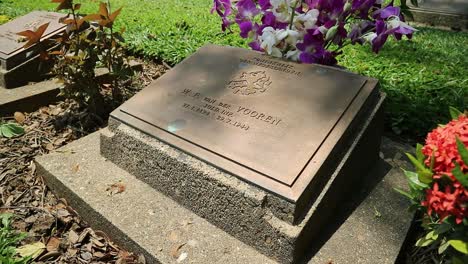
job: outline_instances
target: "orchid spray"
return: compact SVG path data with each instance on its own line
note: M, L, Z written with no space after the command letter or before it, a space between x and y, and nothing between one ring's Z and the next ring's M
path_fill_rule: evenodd
M240 37L250 39L249 45L252 49L263 52L275 57L284 58L304 63L316 63L334 66L337 62L336 57L342 53L342 48L349 44L361 44L369 43L376 54L391 35L397 40L401 40L403 35L410 39L415 29L406 24L400 7L394 5L394 1L374 0L233 0L215 0L212 12L216 12L222 18L222 31L229 30L232 25L237 24L240 29Z

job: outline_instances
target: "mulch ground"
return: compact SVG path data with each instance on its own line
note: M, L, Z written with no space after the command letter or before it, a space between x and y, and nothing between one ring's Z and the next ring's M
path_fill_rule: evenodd
M28 234L27 238L20 243L24 245L40 242L45 246L42 252L33 262L37 263L145 263L145 257L132 254L112 242L104 232L91 229L69 205L66 200L56 197L46 186L43 179L36 174L36 168L33 161L36 156L46 154L70 142L106 126L106 123L83 123L86 113L79 110L77 103L71 100L63 100L54 105L45 106L32 113L17 113L11 117L0 117L7 121L14 119L24 127L26 132L23 136L10 139L0 137L0 213L10 213L14 215L13 225L15 229ZM145 62L143 71L137 74L132 85L126 88L126 94L130 96L138 91L160 76L167 70L167 66Z

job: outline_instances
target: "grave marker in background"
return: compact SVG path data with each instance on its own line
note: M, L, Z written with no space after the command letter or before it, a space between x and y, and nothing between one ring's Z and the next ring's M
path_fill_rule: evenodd
M50 23L42 38L43 41L54 37L63 32L66 26L60 23L59 19L65 16L64 14L52 12L38 11L34 11L24 16L20 17L0 26L0 86L6 88L11 88L23 85L38 78L40 74L47 70L47 67L43 67L43 72L39 72L39 60L38 55L39 51L36 45L23 49L24 43L20 40L23 38L15 33L27 30L33 30L46 23ZM52 46L46 45L46 49Z
M468 30L468 0L418 0L418 7L416 7L411 5L411 10L414 16L415 21L425 23L434 26L440 26L449 27L460 30Z

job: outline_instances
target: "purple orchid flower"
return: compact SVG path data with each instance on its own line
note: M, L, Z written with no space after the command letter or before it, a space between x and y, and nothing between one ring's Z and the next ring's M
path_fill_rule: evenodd
M260 0L258 1L262 11L265 11L272 7L270 1L271 0Z
M252 20L253 20L255 16L259 14L261 10L257 9L257 4L252 0L240 0L236 5L238 12L237 17L236 15L236 20L240 20L243 21L247 19Z
M367 19L369 16L369 12L372 7L376 4L376 0L354 0L353 2L352 0L351 10L354 12L359 12L359 17L363 19Z
M364 44L364 40L362 37L365 33L369 32L371 29L375 28L375 23L371 21L365 20L357 24L353 25L352 29L348 35L348 37L353 45L357 43L360 44Z
M230 16L232 12L232 8L231 1L229 0L214 0L214 4L212 10L211 8L211 12L212 14L215 10L222 19L222 31L225 31L231 24L231 23L228 18L229 14Z
M253 41L248 44L250 48L251 47L254 50L262 52L264 51L261 47L261 45L259 41L257 40L258 41Z
M213 0L214 5L212 11L217 13L221 17L223 30L227 29L235 22L239 26L241 38L249 39L249 46L254 50L265 52L271 55L306 63L318 63L330 65L336 64L336 58L347 43L356 44L370 43L374 52L378 53L390 35L399 41L404 35L411 39L415 29L404 23L404 18L399 7L395 7L393 1L382 8L382 0L301 0L294 8L290 5L291 1L281 0L240 0L236 1L226 0ZM263 47L268 47L265 51Z
M243 38L248 38L249 33L253 30L253 26L252 22L248 21L244 21L237 23L239 24L240 32L240 36Z
M373 13L373 17L377 19L388 19L388 18L393 16L398 17L400 16L400 7L388 6L386 7L378 10Z
M378 53L387 39L389 35L389 34L394 33L388 30L387 31L387 26L385 22L382 20L377 20L376 25L376 32L377 36L372 40L372 48L373 52Z
M331 52L326 50L322 47L316 49L313 53L308 52L304 52L300 54L299 58L302 63L308 63L306 64L315 63L326 65L335 65L337 61L336 62L335 56L338 54L334 54Z

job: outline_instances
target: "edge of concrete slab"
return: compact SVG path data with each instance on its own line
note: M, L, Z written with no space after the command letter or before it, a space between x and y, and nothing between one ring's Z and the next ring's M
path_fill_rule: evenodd
M9 115L17 111L26 112L34 111L40 107L53 103L59 100L60 85L53 79L32 84L12 89L5 89L0 87L0 115Z
M145 255L149 263L175 263L177 259L172 256L175 247L181 246L180 252L188 253L188 261L198 263L228 263L275 263L263 255L217 228L205 220L171 200L103 158L99 155L99 132L79 140L61 149L61 153L55 153L37 158L37 164L38 174L44 177L48 185L56 194L67 199L71 206L93 227L107 232L115 241L128 249ZM126 190L119 194L109 196L106 190L110 185L120 181L125 184ZM79 166L79 170L72 171L74 166Z
M10 115L17 111L24 112L29 112L34 111L41 107L57 102L63 98L59 96L61 84L59 83L57 79L51 79L49 80L45 80L27 85L8 89L0 86L0 116L5 116ZM98 68L96 71L96 78L100 78L102 80L108 77L108 70L104 68ZM142 63L135 61L130 61L130 67L135 71L142 71L143 67Z
M180 251L188 254L187 262L196 263L273 263L273 261L191 212L100 156L99 151L99 132L69 144L61 149L60 153L53 153L36 159L39 174L45 178L49 187L61 197L65 197L84 219L94 227L105 231L117 242L131 250L145 254L150 262L175 263L176 259L169 254L174 246L183 245ZM357 262L362 263L375 263L375 259L382 263L394 263L397 257L411 223L412 215L405 210L408 204L404 198L393 192L393 187L402 187L406 185L405 179L397 166L406 166L400 151L394 151L393 142L387 140L383 147L385 162L381 160L380 166L394 166L383 179L375 177L374 182L368 185L362 193L355 193L361 199L351 199L355 205L346 214L350 216L339 224L338 230L331 231L321 249L316 249L311 245L311 254L318 250L315 256L308 256L309 263L323 263L331 259L335 263ZM123 193L112 196L107 195L106 188L119 180L127 186ZM78 164L79 170L75 172L71 169ZM381 216L377 218L376 210Z

